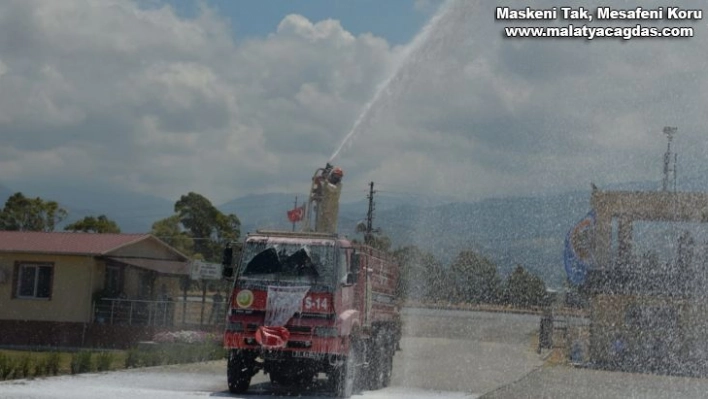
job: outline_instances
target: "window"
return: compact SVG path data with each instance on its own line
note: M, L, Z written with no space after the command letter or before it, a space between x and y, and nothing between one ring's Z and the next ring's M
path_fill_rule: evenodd
M47 299L51 298L53 274L53 265L49 264L18 263L16 266L16 289L15 296L18 298L36 298Z
M116 266L106 266L105 288L106 294L111 297L117 297L123 290L122 271L120 267Z
M351 249L350 252L343 248L339 249L337 276L339 277L339 282L343 284L347 282L347 276L349 272L348 252L351 253Z

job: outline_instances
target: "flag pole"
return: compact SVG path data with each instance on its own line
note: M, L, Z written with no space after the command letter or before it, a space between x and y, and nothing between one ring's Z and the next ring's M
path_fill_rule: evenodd
M298 199L296 194L294 204L294 208L292 209L297 209L297 201ZM296 224L296 223L294 220L292 223L292 231L295 232Z

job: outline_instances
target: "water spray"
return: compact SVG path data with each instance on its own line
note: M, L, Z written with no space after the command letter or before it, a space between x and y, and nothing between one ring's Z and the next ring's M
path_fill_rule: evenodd
M439 9L424 28L415 37L409 46L408 46L390 75L379 86L371 99L363 108L361 112L355 121L351 129L334 152L333 152L328 161L330 165L344 147L356 135L363 123L369 117L374 105L376 105L384 93L388 93L388 90L392 83L402 78L401 73L402 69L429 39L431 34L449 12L452 8L451 5L456 0L447 0Z

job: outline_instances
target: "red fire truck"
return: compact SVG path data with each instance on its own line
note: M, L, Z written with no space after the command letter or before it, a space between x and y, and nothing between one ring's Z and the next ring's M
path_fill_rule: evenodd
M227 379L230 392L239 393L248 390L252 376L261 370L268 375L273 384L307 387L321 373L325 373L330 387L338 397L349 397L354 392L364 389L377 389L387 386L390 382L393 358L401 335L399 304L395 294L399 276L398 266L389 255L366 245L356 244L335 234L337 201L342 182L334 180L340 186L319 192L319 186L329 183L328 174L335 170L329 166L315 173L307 214L316 216L315 229L300 232L262 231L248 235L244 242L238 267L232 269L230 249L225 251L225 277L234 276L233 290L230 297L224 343L228 351ZM334 209L335 215L322 213ZM333 192L336 198L329 197Z

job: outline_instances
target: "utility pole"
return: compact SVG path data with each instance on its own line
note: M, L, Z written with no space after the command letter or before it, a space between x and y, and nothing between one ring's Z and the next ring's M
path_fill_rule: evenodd
M373 227L373 215L375 207L374 198L374 184L373 180L370 184L370 188L369 193L367 197L368 198L368 202L367 221L365 234L364 236L365 244L370 245L372 244L372 238L373 238L372 234L374 230Z

